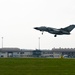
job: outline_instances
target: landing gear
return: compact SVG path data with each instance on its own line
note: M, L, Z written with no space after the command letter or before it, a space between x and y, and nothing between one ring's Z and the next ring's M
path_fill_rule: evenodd
M43 31L42 34L43 36Z
M55 37L57 37L56 33L54 36Z
M43 31L42 34L43 36Z

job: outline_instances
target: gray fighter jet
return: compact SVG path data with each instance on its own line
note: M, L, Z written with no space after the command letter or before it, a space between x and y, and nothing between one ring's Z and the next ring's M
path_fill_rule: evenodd
M40 27L35 27L33 28L42 32L42 35L44 31L55 35L53 36L56 37L58 35L64 35L62 34L70 35L70 33L75 27L75 25L70 25L64 28L57 29L55 28L42 26Z

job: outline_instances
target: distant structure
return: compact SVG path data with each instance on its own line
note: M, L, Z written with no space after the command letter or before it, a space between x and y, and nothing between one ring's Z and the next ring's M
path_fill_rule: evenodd
M67 58L75 58L75 48L54 48L51 50L43 49L45 50L41 50L35 49L37 50L26 49L12 48L0 48L0 58L10 58L8 57L15 58L37 58L35 57L42 58L62 58L60 57Z
M2 49L3 47L3 36L2 38Z
M54 54L55 59L56 58L61 58L59 57L63 56L63 58L75 58L75 48L54 48L56 49L52 49L52 50Z

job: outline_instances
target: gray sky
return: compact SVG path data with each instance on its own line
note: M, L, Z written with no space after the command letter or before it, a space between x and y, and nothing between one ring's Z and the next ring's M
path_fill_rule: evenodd
M58 48L60 47L65 48L65 47L68 48L68 47L71 48L75 48L75 29L70 33L72 33L71 35L67 35L57 36L55 39L54 35L50 34L46 32L45 31L44 35L41 35L41 32L34 30L33 27L42 26L46 26L58 28L65 27L71 24L75 24L75 0L0 0L0 37L4 37L3 42L4 40L4 47L16 47L30 49L34 49L38 48L38 41L39 41L38 37L40 37L40 48L43 49L50 49L55 47ZM0 47L2 47L2 43L0 43ZM0 42L2 42L2 39L0 39Z

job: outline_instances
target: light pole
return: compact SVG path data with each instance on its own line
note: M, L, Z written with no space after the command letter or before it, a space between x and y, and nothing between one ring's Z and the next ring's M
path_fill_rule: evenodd
M3 36L2 38L2 49L3 47Z
M40 36L39 38L39 42L38 47L39 45L39 51L40 49Z

